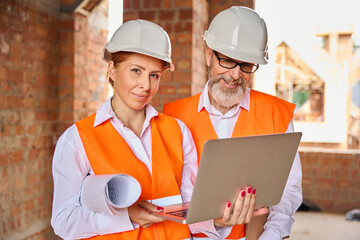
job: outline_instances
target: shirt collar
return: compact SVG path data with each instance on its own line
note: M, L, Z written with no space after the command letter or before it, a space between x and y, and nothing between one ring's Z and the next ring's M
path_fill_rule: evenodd
M112 118L117 118L117 117L111 105L111 101L112 97L102 104L98 110L97 110L94 123L94 127L95 127ZM155 109L154 107L149 104L147 104L146 107L146 114L145 123L144 125L148 126L151 119L156 116L158 115L158 113Z
M210 113L218 115L222 115L219 111L214 108L210 103L208 92L208 82L207 82L200 96L199 101L198 108L198 112L199 112L204 108ZM240 107L248 111L250 110L250 93L251 89L247 87L243 98L240 103L234 106L228 113L232 113L234 114L238 112L240 108Z

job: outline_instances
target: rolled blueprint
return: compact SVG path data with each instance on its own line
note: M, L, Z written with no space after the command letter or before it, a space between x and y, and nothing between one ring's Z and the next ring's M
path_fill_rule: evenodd
M105 174L103 175L90 175L86 177L83 183L81 193L81 203L86 207L94 211L99 212L106 214L113 215L117 215L117 209L126 208L130 206L136 202L139 198L141 193L141 187L138 181L133 177L129 175L123 174Z

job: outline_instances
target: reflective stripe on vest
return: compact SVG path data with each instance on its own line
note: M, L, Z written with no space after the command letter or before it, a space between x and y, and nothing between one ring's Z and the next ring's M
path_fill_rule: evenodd
M145 164L136 157L125 141L108 120L99 125L94 127L95 114L92 115L76 123L76 124L90 164L95 174L113 174L122 173L130 175L138 180L142 188L140 199L158 201L167 205L179 200L181 181L183 163L182 140L182 132L176 120L166 115L160 114L152 119L150 123L152 142L152 174L151 176ZM98 239L111 240L124 239L128 240L137 239L147 240L160 239L190 239L190 233L187 225L169 221L164 222L155 224L148 228L144 228L140 227L134 230L115 234L99 235L90 239Z
M287 129L293 116L295 105L273 96L253 90L250 91L250 107L249 111L242 108L232 133L232 137L279 133L284 133ZM204 143L206 140L218 138L208 113L204 108L198 113L198 108L199 100L201 93L199 94L164 105L163 112L184 122L189 128L193 136L196 146L198 154L198 160L200 161ZM245 224L234 226L230 234L226 239L242 239L246 236ZM207 239L206 235L203 234L199 235L192 235L199 239Z

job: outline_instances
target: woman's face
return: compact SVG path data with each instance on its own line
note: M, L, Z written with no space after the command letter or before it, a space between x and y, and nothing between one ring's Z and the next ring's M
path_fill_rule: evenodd
M114 82L113 89L114 87L114 103L117 108L126 108L137 111L142 110L150 101L157 91L159 86L161 76L164 70L164 65L161 60L148 56L136 53L132 53L127 57L125 61L120 62L118 66L114 66L114 62L111 61L108 66L109 70L109 76Z

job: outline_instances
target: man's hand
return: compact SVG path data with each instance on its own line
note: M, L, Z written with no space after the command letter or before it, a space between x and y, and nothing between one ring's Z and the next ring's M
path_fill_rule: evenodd
M163 208L152 204L144 200L140 200L128 208L128 210L129 216L131 221L139 225L144 228L150 227L153 223L157 223L165 221L165 219L156 216L149 213L150 212L159 212L163 211Z
M270 211L266 208L261 208L254 211L255 206L256 194L256 189L252 189L251 187L248 187L244 190L240 189L236 199L234 207L231 213L231 204L229 201L226 205L223 213L223 217L214 220L214 224L219 227L238 225L249 223L252 217L266 214Z

